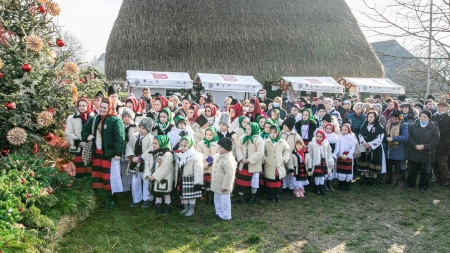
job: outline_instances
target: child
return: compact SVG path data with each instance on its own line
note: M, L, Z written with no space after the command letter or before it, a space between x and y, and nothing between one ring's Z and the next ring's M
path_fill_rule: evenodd
M217 111L217 108L213 105L209 105L205 106L205 117L207 118L208 122L208 126L213 126L217 129L215 130L220 130L219 124L219 120L216 115Z
M196 121L194 133L194 140L196 144L200 142L204 137L205 130L208 126L208 122L206 117L202 114L200 114Z
M289 116L283 121L282 126L281 138L285 140L288 144L290 148L290 152L291 151L295 149L295 143L299 140L301 140L301 137L293 131L293 130L295 123L295 118ZM293 178L291 177L291 173L288 173L283 179L283 190L287 191L288 189L290 190L294 190Z
M152 130L154 122L151 118L144 117L139 124L139 132L134 134L131 138L126 147L126 153L125 155L130 161L127 172L127 174L133 174L132 183L132 195L133 201L130 205L130 207L136 207L143 199L144 203L140 206L143 208L147 208L151 205L152 197L149 191L149 182L144 178L145 160L146 160L148 151L153 149L152 145L154 136L149 132Z
M231 117L230 121L231 121L229 129L233 131L236 131L239 127L240 126L239 121L240 116L243 116L244 112L243 108L241 104L238 103L233 105L230 108L230 117Z
M306 148L304 144L303 140L300 139L295 142L295 147L291 153L291 157L288 163L289 173L294 179L294 193L297 198L304 197L305 191L303 186L309 185L308 177L307 172L307 168L311 168L311 158L309 153L305 152Z
M335 134L335 129L334 125L330 123L326 123L324 126L326 138L328 141L330 145L332 154L333 154L334 164L336 164L336 158L335 149L338 144L338 137L336 133ZM332 181L335 177L335 166L333 166L332 172L325 176L325 181L326 179L325 186L325 190L335 190L332 186Z
M186 121L184 117L181 115L177 115L174 120L175 122L175 126L171 128L171 131L166 135L169 137L171 146L175 150L179 149L178 148L178 144L182 136L188 135L192 138L194 138L194 132L190 126L186 125Z
M202 196L203 178L203 155L197 152L194 145L194 140L188 136L183 136L180 141L180 152L176 154L177 169L175 173L177 182L176 189L178 194L182 200L184 208L180 213L188 217L192 216L194 213L196 198L200 198Z
M206 205L213 205L213 195L211 191L211 174L212 170L213 156L218 153L219 150L217 142L219 139L216 129L212 125L205 130L205 136L202 141L198 143L196 151L203 154L203 172L204 184L206 195Z
M317 128L317 124L315 120L312 115L312 113L310 109L307 108L302 111L302 120L296 122L295 125L295 129L296 131L300 136L304 142L304 143L307 147L308 144L312 139Z
M340 183L340 190L346 191L350 191L350 183L353 178L353 164L354 154L356 147L358 143L355 136L351 131L350 125L346 123L341 126L341 133L339 137L338 145L336 147L335 153L337 157L337 177Z
M314 117L316 121L318 130L319 129L323 129L323 121L322 121L324 116L326 115L326 111L325 106L324 104L320 104L316 107L318 108L317 113Z
M153 136L160 135L167 135L171 130L171 129L174 125L172 117L172 113L170 109L166 107L159 112L159 113L156 124L155 129L153 132Z
M259 125L253 122L246 125L247 126L245 135L241 136L236 146L236 157L239 164L239 169L236 176L236 183L239 196L232 202L240 203L244 203L244 193L251 193L252 195L249 201L250 204L255 203L259 186L259 177L262 170L262 161L264 154L264 141L259 135Z
M259 116L257 120L258 123L260 127L260 131L263 132L264 130L264 126L267 120L264 116Z
M231 210L230 193L232 192L234 183L235 175L237 164L234 157L230 151L233 149L233 143L231 139L227 137L223 137L218 141L219 149L219 154L214 155L213 170L212 177L211 188L214 193L214 204L216 213L216 217L221 220L231 220Z
M239 119L239 127L236 131L235 129L236 137L238 140L242 137L241 136L245 135L246 129L247 126L250 120L246 117L244 116L240 116ZM237 144L236 142L235 144Z
M122 119L125 129L125 145L126 145L127 145L130 140L135 133L139 131L139 130L138 126L136 126L133 120L135 117L135 113L131 110L128 108L124 108L121 115ZM127 173L129 162L126 158L125 154L126 150L126 146L125 147L125 149L122 156L121 161L121 174L123 187L123 191L128 193L128 195L131 190L132 182L132 175Z
M314 179L315 183L315 193L319 195L326 195L324 189L324 185L325 175L331 173L331 170L334 165L334 161L333 156L331 152L331 147L326 139L325 131L318 129L315 134L315 136L312 141L308 145L308 151L311 156L311 166L308 170L313 170Z
M334 126L335 131L333 132L338 133L340 131L339 124L337 122L336 118L329 114L325 114L322 120L322 124L323 130L325 130L324 126L328 124L333 124Z
M270 126L270 138L265 140L264 163L264 175L265 185L268 190L270 197L271 202L281 202L280 194L282 190L282 178L286 177L286 172L285 165L288 161L290 157L290 150L289 146L285 140L281 139L280 134L280 130L277 124Z
M281 120L280 117L280 110L276 108L274 109L272 109L271 112L270 118L272 121L273 122L279 126L281 126L283 122L282 118Z
M145 164L144 178L151 182L152 182L151 191L155 197L156 209L156 214L162 214L162 197L164 197L165 206L164 211L165 214L170 214L172 210L170 193L172 192L174 171L174 162L172 150L169 138L167 136L159 135L153 139L153 151L150 151Z
M230 123L230 115L226 113L223 113L219 121L220 130L218 133L219 139L226 137L232 139L232 137L235 133L233 131L229 131Z
M270 120L265 121L263 128L260 135L263 140L269 139L270 137L270 130L271 126L273 126L274 125L272 121L272 120L268 119Z

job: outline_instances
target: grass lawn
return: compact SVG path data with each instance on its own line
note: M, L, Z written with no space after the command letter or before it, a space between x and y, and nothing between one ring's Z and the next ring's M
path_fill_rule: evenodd
M354 182L350 192L333 191L324 196L316 196L310 187L306 189L306 199L296 199L292 193L282 193L282 202L277 204L268 202L266 197L260 197L258 204L232 205L232 221L216 221L214 208L198 200L194 216L189 218L180 215L176 207L170 216L154 215L154 204L148 209L127 207L131 200L121 199L118 207L112 211L99 208L87 219L81 223L60 242L58 252L242 252L433 252L450 252L450 215L449 204L450 188L433 185L425 192L420 192L417 188L409 189L387 185L369 186L363 187Z

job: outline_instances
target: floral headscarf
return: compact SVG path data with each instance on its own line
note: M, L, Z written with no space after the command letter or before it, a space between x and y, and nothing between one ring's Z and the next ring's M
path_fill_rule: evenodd
M214 106L207 105L209 106L205 106L205 117L216 117L217 108ZM206 108L210 108L211 112L211 115L210 116L206 116Z
M253 136L258 136L260 131L260 128L258 123L253 122L249 123L249 124L251 128L251 134L249 135L245 135L243 139L243 144L245 144L249 139L253 144Z
M250 98L250 103L254 105L254 111L252 112L247 112L246 111L245 116L252 115L262 115L263 113L261 109L259 104L259 100L256 98L252 98L251 100Z
M277 113L277 120L276 118L277 122L280 118L280 110L277 108L273 109L272 108L271 114L275 112ZM269 116L272 121L275 119L272 119L272 115L269 115Z
M157 124L161 131L165 131L170 125L173 125L172 113L170 109L166 107L159 112L161 113L159 114L164 113L167 115L167 121L166 123L162 123L160 120L160 114L158 117L157 122Z
M188 149L189 149L194 145L194 141L191 136L185 135L187 136L183 136L180 140L180 142L184 140L188 142Z
M168 100L163 96L160 96L156 97L155 101L158 100L161 102L161 109L162 107L161 111L164 109L162 108L167 108L168 106Z
M179 114L175 117L174 122L175 120L175 125L178 129L179 128L179 124L182 122L185 122L185 118L181 115Z
M170 139L165 135L158 135L154 137L157 139L159 147L159 150L155 150L155 151L170 150L172 149L170 142Z
M318 129L315 134L315 137L317 137L317 134L321 134L323 138L322 141L318 142L320 141L317 141L317 138L315 138L316 142L319 146L322 146L323 141L327 140L326 139L326 135L324 131L320 129Z
M261 130L261 134L260 135L264 140L270 137L270 133L271 132L267 133L263 130L266 128L264 126L264 129ZM270 119L266 121L264 125L265 126L266 124L270 124L268 125L272 126L274 125L272 119L271 121Z
M133 104L133 112L137 114L142 114L143 109L142 108L141 103L135 98L131 98L127 99L125 104L129 102Z
M203 138L204 143L206 144L209 149L210 147L211 142L216 142L220 139L219 138L216 128L212 126L208 127L205 131L205 138ZM206 137L206 131L211 131L213 136L211 140L207 140Z
M113 116L117 116L117 112L116 110L114 101L113 101L108 98L103 98L101 102L102 103L106 103L108 104L108 108L107 115L105 117Z

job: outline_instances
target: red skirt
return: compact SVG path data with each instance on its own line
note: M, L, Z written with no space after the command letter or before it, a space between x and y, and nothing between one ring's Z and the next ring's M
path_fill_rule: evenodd
M110 176L111 160L107 160L103 159L102 151L96 148L94 154L94 158L92 164L92 187L95 193L100 194L110 194L111 192Z
M348 158L345 160L339 157L337 160L337 173L344 174L352 174L353 167L352 162L353 160ZM347 152L342 153L345 155L346 155L349 153Z
M236 190L237 192L246 193L251 193L251 182L253 175L253 173L249 173L248 170L248 164L244 164L242 170L237 169L236 180Z
M85 166L81 155L79 156L75 156L74 161L73 161L75 165L76 169L76 178L90 177L92 173L92 168L90 163L88 166Z
M282 192L282 181L279 177L278 169L275 169L275 179L271 179L264 177L265 185L269 194L278 194Z

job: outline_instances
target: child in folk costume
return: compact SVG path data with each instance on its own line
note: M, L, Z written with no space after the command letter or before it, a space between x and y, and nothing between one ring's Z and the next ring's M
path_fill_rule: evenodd
M346 191L350 191L350 183L353 178L353 165L355 150L358 143L356 137L351 131L350 125L346 123L341 126L341 132L338 143L336 147L335 153L337 157L337 177L340 183L340 190Z
M133 118L133 122L135 122L135 124L139 124L140 121L143 117L143 111L142 104L135 98L129 98L126 100L125 107L133 111L135 115ZM122 112L123 114L123 111Z
M135 118L135 114L132 110L128 108L124 108L122 111L121 117L125 128L125 149L122 156L121 161L121 174L123 187L123 191L125 192L129 192L131 191L132 181L132 175L128 173L127 172L129 164L129 162L125 155L126 153L126 147L133 135L139 131L138 127L133 120Z
M295 149L295 143L299 140L301 140L301 137L294 131L295 119L295 118L289 116L287 117L286 117L282 124L282 128L281 137L283 139L287 142L289 146L291 151ZM294 189L294 179L291 175L291 173L287 173L286 177L283 178L283 189L295 190Z
M200 142L204 138L204 134L207 127L208 129L208 123L207 119L204 115L200 114L196 121L196 125L198 126L194 131L194 140L196 144Z
M155 127L152 134L155 136L158 135L166 135L170 132L172 127L174 127L174 124L171 111L170 108L165 107L159 112L156 123Z
M212 125L205 130L205 136L203 140L199 142L196 148L198 152L203 154L203 170L204 184L206 195L206 205L213 205L213 195L211 191L211 176L213 160L213 156L218 153L219 148L217 143L219 139L216 129Z
M232 192L235 178L235 174L237 165L235 158L230 151L233 149L233 143L231 139L227 137L223 137L218 141L219 149L219 153L213 156L212 177L211 188L214 193L214 204L217 218L223 220L231 220L231 208L230 193Z
M262 160L264 156L264 140L259 135L259 124L252 122L247 125L246 131L245 135L241 136L236 146L236 157L239 164L239 169L236 176L236 187L239 194L238 198L233 201L239 203L244 203L244 193L251 193L252 195L249 201L250 204L255 203L259 186L259 177L262 170Z
M260 109L259 100L256 98L252 98L251 100L250 98L250 102L248 105L248 110L245 114L245 116L249 118L251 122L257 122L258 117L263 116L263 112L261 108Z
M316 120L318 130L319 129L323 129L324 125L323 122L323 118L326 114L327 112L324 104L320 104L316 107L318 108L316 115L314 115L315 120Z
M263 128L262 127L260 135L263 140L269 139L270 137L270 130L271 126L275 125L274 124L273 121L269 119L270 120L265 121Z
M314 135L315 132L317 128L317 124L314 118L310 109L303 109L302 112L302 120L296 122L295 125L295 129L296 131L300 136L304 142L306 146L307 146L309 142L313 139Z
M240 116L243 116L244 112L242 105L239 103L235 104L230 107L230 121L231 121L229 129L232 131L236 131L240 126L239 121Z
M171 203L171 198L170 193L172 192L174 179L174 171L175 167L172 150L168 136L159 135L154 137L152 145L153 145L153 150L149 152L145 165L144 178L151 182L151 191L155 198L156 208L156 214L162 213L162 198L164 198L164 213L167 214L171 213L172 208Z
M219 121L220 130L218 133L219 139L226 137L232 139L235 134L233 130L232 132L229 128L230 126L230 115L227 113L223 113Z
M186 125L186 121L184 117L181 115L177 115L174 120L175 122L175 126L171 128L171 131L166 135L169 137L171 146L174 150L178 150L178 144L182 137L186 135L188 135L192 138L194 138L194 132L190 126Z
M281 120L280 117L280 110L277 108L275 108L271 110L271 113L270 118L272 121L273 122L279 126L281 126L283 122L282 118Z
M315 134L315 136L312 141L308 145L308 151L311 157L311 165L310 170L312 170L314 176L315 186L315 193L319 195L326 195L324 188L325 178L326 175L331 173L331 171L334 166L334 160L328 140L326 140L326 136L324 130L318 129Z
M265 185L268 190L270 197L271 202L281 202L280 194L282 190L282 180L286 175L285 163L286 165L290 157L290 148L287 142L280 137L280 130L277 124L275 124L270 127L270 138L265 140L264 163L264 175Z
M143 200L142 208L147 208L151 205L152 197L149 192L149 182L144 178L145 163L149 151L153 150L153 135L149 133L152 130L154 123L152 119L144 116L139 124L139 131L132 136L127 144L125 156L130 160L127 173L132 175L132 193L133 201L130 205L130 207L136 207Z
M216 115L217 111L217 107L216 107L213 105L207 105L205 108L205 116L208 120L208 126L214 126L218 132L220 130L219 123L219 119Z
M259 123L261 133L263 133L264 129L264 126L267 120L264 116L259 116L257 120L258 125Z
M335 151L339 141L338 136L335 132L335 126L331 123L327 123L324 125L324 129L326 137L330 145L332 154L333 154L334 164L335 166L336 164L336 156ZM335 178L336 170L334 165L333 167L330 173L325 176L325 190L335 190L332 186L332 180Z
M203 155L195 150L194 141L190 136L183 136L180 141L180 152L176 154L176 164L177 164L175 176L177 184L176 185L176 190L183 202L184 208L180 213L188 217L192 216L194 213L196 198L200 198L202 196L203 178Z
M250 121L249 118L248 118L244 116L240 116L238 122L239 120L239 128L235 130L236 138L238 141L241 137L241 136L245 135L246 130L247 126ZM233 143L236 145L237 143L238 142Z
M295 142L295 146L291 153L291 157L288 163L289 174L294 178L294 193L297 198L304 197L305 191L303 186L309 185L308 177L307 172L307 168L311 168L311 158L309 153L305 152L306 148L302 139L300 139Z

